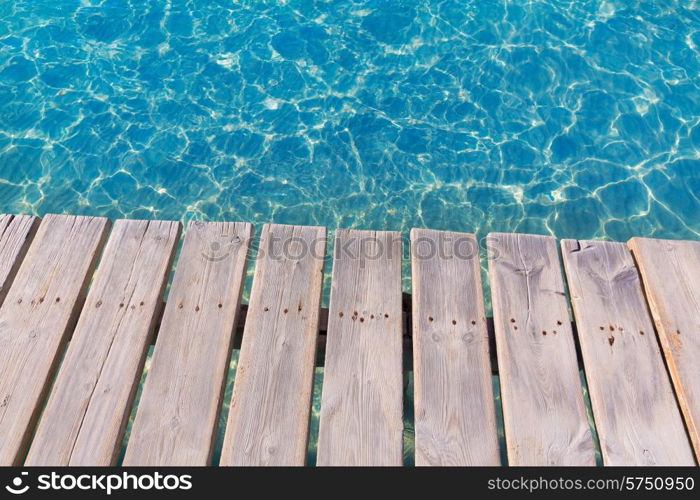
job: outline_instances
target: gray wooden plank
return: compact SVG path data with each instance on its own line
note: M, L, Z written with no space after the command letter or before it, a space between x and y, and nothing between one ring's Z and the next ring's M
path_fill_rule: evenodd
M158 335L150 368L139 403L123 464L144 466L207 465L210 461L229 363L235 326L243 287L248 251L252 234L252 225L245 223L191 222L188 226Z
M94 278L83 309L28 454L25 465L36 466L62 466L66 465L109 466L115 463L122 443L123 435L148 350L156 317L161 307L163 293L180 230L179 222L132 220L119 220L115 224Z
M402 365L401 255L401 235L397 232L380 232L339 229L336 233L334 261L317 458L317 465L402 465L402 392L403 388Z
M18 464L22 459L55 370L83 302L89 280L109 227L109 220L102 218L49 215L43 220L0 310L0 349L3 359L0 369L0 465Z
M0 306L1 306L23 259L35 234L39 224L39 218L32 216L21 216L2 214L0 217Z
M487 240L489 251L489 275L491 286L497 353L509 464L518 466L577 465L595 465L595 449L587 418L575 347L555 237L520 234L490 233Z
M411 232L412 294L415 424L415 462L417 466L430 466L500 465L500 459L490 361L488 334L484 308L478 244L474 235L414 228Z
M326 229L321 227L265 225L263 229L241 349L221 458L221 465L274 465L279 466L304 465L307 453L309 420L323 276L326 239Z
M632 255L624 243L593 241L563 240L561 244L594 415L605 465L694 465L694 458L656 338Z
M700 260L700 241L680 241L639 238L634 238L627 242L636 259L652 315L684 418L696 457L700 462L700 362Z

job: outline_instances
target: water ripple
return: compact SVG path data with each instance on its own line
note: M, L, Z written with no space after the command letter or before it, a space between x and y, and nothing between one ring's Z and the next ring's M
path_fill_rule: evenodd
M121 217L225 219L403 230L418 226L468 231L526 231L568 237L625 239L633 235L691 238L700 237L700 58L700 3L693 1L572 1L356 0L351 2L191 0L144 2L124 0L32 0L0 3L0 210L39 214L64 211Z

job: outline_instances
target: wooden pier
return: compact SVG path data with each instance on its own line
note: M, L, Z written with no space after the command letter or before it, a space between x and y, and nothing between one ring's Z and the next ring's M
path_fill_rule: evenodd
M585 375L604 465L695 465L700 452L700 242L634 238L627 243L554 239L548 236L494 233L486 241L493 319L486 318L477 239L470 234L414 228L410 236L412 292L409 302L402 294L402 235L397 232L336 230L329 310L322 309L326 228L265 224L254 263L249 261L254 229L247 222L189 222L180 248L179 222L122 220L62 215L37 217L1 215L0 230L0 465L116 465L150 345L156 344L123 461L124 465L211 465L233 346L241 349L219 465L304 465L307 453L314 367L324 365L317 465L403 465L403 376L407 364L413 368L415 393L415 461L417 465L501 465L491 367L496 361L500 382L508 461L512 465L595 465L595 443L585 406L581 369ZM255 266L249 305L240 308L248 265Z

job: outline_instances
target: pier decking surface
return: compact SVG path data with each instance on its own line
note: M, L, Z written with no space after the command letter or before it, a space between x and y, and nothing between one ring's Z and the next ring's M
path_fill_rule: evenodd
M485 314L479 247L475 235L415 228L410 235L412 294L409 301L402 294L402 234L388 231L336 230L329 309L322 309L326 228L269 224L263 227L256 259L249 259L254 227L242 222L189 222L176 265L181 228L178 222L122 220L64 215L37 217L1 215L0 228L0 465L116 465L150 344L156 343L124 458L124 465L211 465L232 349L239 344L241 349L220 465L304 465L307 453L312 385L315 366L325 365L317 460L319 465L402 465L404 368L413 366L415 391L416 465L496 465L501 464L491 372L498 365L508 458L510 465L595 465L595 444L584 401L581 368L586 379L604 465L694 465L700 456L700 242L634 238L628 242L557 240L549 236L491 233L486 240L493 320ZM255 266L249 305L240 307L248 266Z

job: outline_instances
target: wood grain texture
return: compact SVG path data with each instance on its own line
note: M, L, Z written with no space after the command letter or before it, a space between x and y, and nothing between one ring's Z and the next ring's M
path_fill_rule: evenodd
M659 348L642 290L639 276L630 252L624 243L593 241L562 240L561 244L594 415L605 465L694 465L694 460L691 448Z
M23 259L35 234L39 224L39 218L32 216L19 216L2 214L0 217L0 306L1 306Z
M245 223L215 223L191 222L188 226L158 335L150 368L138 406L123 465L156 466L207 465L210 461L229 363L235 326L243 287L248 251L252 234L252 225Z
M274 465L279 466L304 465L307 453L309 420L322 287L326 239L326 228L276 225L264 225L242 342L220 465L249 466Z
M500 459L490 361L488 334L484 308L479 259L479 248L475 235L413 228L411 232L412 295L415 423L415 462L417 466L500 465Z
M317 459L317 465L402 465L402 379L401 236L399 232L376 232L339 229L336 233L334 259Z
M491 233L486 241L489 251L489 275L491 287L498 362L509 464L519 466L546 466L595 465L594 444L587 418L575 347L555 237L520 234Z
M43 220L0 310L0 349L3 359L0 369L0 465L19 464L23 457L57 364L61 357L83 301L85 292L108 229L109 221L103 218L49 215Z
M154 323L161 306L163 293L180 230L179 222L119 220L115 224L94 278L83 309L31 446L25 464L32 466L63 466L68 465L107 466L115 464L122 442L123 435L151 339Z
M696 459L700 460L700 349L700 242L634 238L627 243L636 259L666 361L695 453Z

